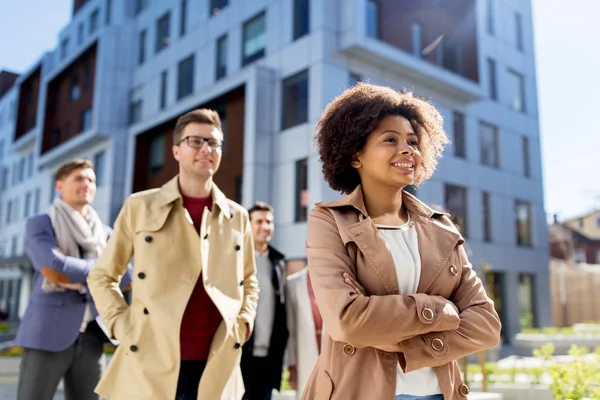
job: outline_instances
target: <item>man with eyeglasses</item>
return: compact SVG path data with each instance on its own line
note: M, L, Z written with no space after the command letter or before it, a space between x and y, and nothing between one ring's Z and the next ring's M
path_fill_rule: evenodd
M173 155L179 164L179 175L160 188L133 194L126 201L115 223L115 231L104 252L89 276L88 283L99 312L111 334L122 343L95 391L110 400L137 398L175 399L240 399L245 391L239 367L243 344L250 338L256 313L258 294L252 230L247 212L241 206L226 198L212 181L222 159L223 135L219 116L214 110L200 109L189 112L178 119L174 133ZM131 306L127 305L116 285L131 256L134 260L134 280Z

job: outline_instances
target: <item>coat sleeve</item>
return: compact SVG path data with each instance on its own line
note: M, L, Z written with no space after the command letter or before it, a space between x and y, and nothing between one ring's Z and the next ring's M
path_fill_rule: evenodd
M26 252L32 263L34 268L49 281L55 283L85 283L88 274L96 260L88 260L75 257L66 256L60 252L58 245L49 217L46 215L37 215L27 220L26 227Z
M290 366L297 366L297 341L296 337L297 333L297 305L294 291L295 289L295 282L288 280L286 287L287 294L286 295L286 306L287 326L289 334L287 346L288 364Z
M319 207L312 210L308 220L306 248L311 279L317 302L329 334L334 340L348 343L358 347L379 347L393 345L413 336L431 332L448 330L457 328L459 323L458 315L452 303L442 297L423 294L406 295L368 296L358 294L344 283L343 273L347 273L357 283L356 267L350 257L340 235L332 213L327 209Z
M124 292L131 290L131 287L133 279L133 266L132 262L130 262L125 273L122 277L120 283L120 289ZM106 231L107 229L108 236L107 240L110 239L110 238L114 231L111 227L106 226Z
M256 275L255 254L253 237L248 215L248 213L243 214L244 234L244 295L242 305L237 319L248 324L251 333L253 330L254 322L256 315L259 289L258 282Z
M115 222L114 232L109 240L105 249L92 270L90 272L87 280L89 289L99 313L109 332L113 338L121 339L125 332L127 314L129 307L124 298L119 284L123 276L129 273L129 262L133 254L133 241L130 208L131 199L128 199L123 206Z
M501 322L495 310L493 301L488 297L481 281L477 276L468 260L464 247L460 246L460 257L463 264L461 281L452 299L460 312L460 324L457 329L440 332L434 332L416 336L401 343L404 356L404 363L401 357L401 365L405 372L409 372L425 367L432 367L439 366L473 353L493 347L500 341ZM440 351L436 351L431 344L435 340ZM439 340L443 344L440 349Z

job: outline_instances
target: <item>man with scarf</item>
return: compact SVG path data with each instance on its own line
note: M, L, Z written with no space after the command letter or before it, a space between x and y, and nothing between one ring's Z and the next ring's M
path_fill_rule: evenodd
M28 219L26 227L26 251L35 269L33 289L27 309L22 319L15 342L24 349L19 375L17 399L22 400L51 400L61 379L64 379L66 399L89 400L100 398L93 391L100 378L104 368L103 345L107 338L103 331L85 283L89 272L106 245L111 229L103 224L91 204L96 192L96 179L92 163L87 160L75 160L60 166L55 177L55 187L60 196L53 203L46 214L37 215ZM131 281L131 271L127 270L121 280L122 287L129 285Z

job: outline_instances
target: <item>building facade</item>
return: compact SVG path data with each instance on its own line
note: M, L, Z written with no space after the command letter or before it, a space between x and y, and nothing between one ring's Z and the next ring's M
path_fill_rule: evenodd
M473 266L485 278L504 323L504 339L508 342L523 326L551 324L548 283L548 242L543 196L531 2L519 0L219 0L75 0L71 22L59 33L58 48L41 56L28 71L24 71L0 100L1 213L0 246L7 281L19 288L21 313L30 287L30 268L23 257L25 217L44 210L54 196L52 177L60 163L79 156L94 161L99 178L95 206L104 220L113 221L128 193L161 185L175 174L177 166L171 154L172 133L177 117L189 110L206 106L218 110L223 120L225 140L223 164L215 180L228 196L247 207L257 200L270 202L276 209L275 245L299 265L303 265L307 214L314 203L339 197L323 180L317 154L311 143L311 135L324 107L344 89L360 81L411 90L433 102L442 111L452 143L433 178L415 191L426 203L442 205L456 216L470 248Z

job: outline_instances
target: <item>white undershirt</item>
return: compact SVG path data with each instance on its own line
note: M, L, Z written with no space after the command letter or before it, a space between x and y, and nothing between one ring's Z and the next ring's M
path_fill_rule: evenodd
M409 216L407 222L400 226L377 225L378 230L386 242L394 261L401 295L407 295L416 293L421 275L421 261L418 249L417 233ZM396 382L396 395L405 394L403 395L424 396L443 393L437 377L432 368L423 368L405 374L398 363Z

